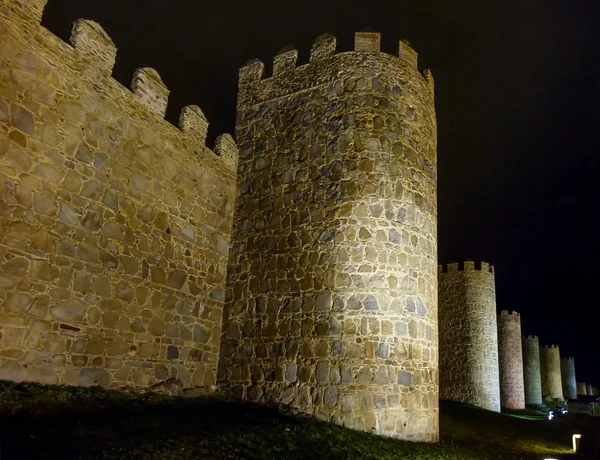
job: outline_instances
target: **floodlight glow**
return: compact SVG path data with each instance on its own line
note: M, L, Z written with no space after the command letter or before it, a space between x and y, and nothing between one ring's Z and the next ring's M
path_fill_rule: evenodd
M580 443L576 442L581 439L581 434L573 434L572 440L573 444L573 451L576 452L577 452L578 444Z
M551 420L552 420L554 416L554 412L553 411L549 411L548 415L548 419Z

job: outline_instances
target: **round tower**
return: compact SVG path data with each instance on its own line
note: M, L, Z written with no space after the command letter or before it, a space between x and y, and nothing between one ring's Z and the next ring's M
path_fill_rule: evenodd
M560 355L559 348L556 344L549 346L540 347L541 376L542 388L542 395L544 398L548 396L552 398L561 400L564 399L562 384Z
M579 395L583 395L583 396L587 395L587 387L585 383L581 382L577 382L577 394Z
M591 390L591 395L594 396L598 396L598 388L596 387L592 387Z
M586 394L592 396L593 396L593 389L591 384L586 384Z
M323 35L313 44L309 63L297 68L298 51L287 46L274 60L272 77L263 79L263 64L253 60L240 70L236 134L240 150L237 197L228 271L228 286L219 372L220 386L226 394L246 400L287 404L325 420L380 434L414 441L433 442L438 440L437 212L436 139L433 81L430 72L419 73L416 52L401 40L396 57L379 51L380 34L366 32L356 34L354 52L336 53L335 37Z
M510 315L507 310L503 310L497 318L498 336L498 346L500 389L501 406L512 409L525 409L525 404L523 365L523 359L521 337L521 322L519 313L514 311Z
M541 365L539 340L537 336L527 336L522 339L523 360L525 401L526 405L539 405L543 404L541 381Z
M565 398L570 399L577 399L577 386L575 370L574 359L573 357L565 357L561 359L561 374L563 393Z
M439 268L439 323L443 325L440 331L440 398L472 404L489 410L500 411L500 401L495 286L494 269L487 263L483 262L477 268L474 262L468 261L461 267L455 263Z

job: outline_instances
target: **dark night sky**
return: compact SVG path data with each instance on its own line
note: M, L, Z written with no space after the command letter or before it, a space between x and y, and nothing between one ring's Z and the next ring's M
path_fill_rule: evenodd
M600 92L600 2L571 0L437 1L335 1L316 0L267 2L263 0L51 0L43 23L60 37L68 38L72 22L81 16L101 23L120 49L114 76L128 86L135 67L150 66L157 69L172 92L168 117L175 121L182 105L199 104L212 124L210 138L223 131L234 132L237 68L250 58L258 57L269 67L274 54L289 43L299 48L302 63L306 62L313 38L326 31L338 37L338 50L351 51L354 31L369 29L382 32L382 51L395 53L397 40L406 37L420 54L420 68L432 68L435 77L439 141L439 252L441 262L485 258L496 267L498 308L521 311L524 334L538 334L542 344L558 343L563 355L575 356L578 379L600 385L598 282L600 221L596 183L599 170Z

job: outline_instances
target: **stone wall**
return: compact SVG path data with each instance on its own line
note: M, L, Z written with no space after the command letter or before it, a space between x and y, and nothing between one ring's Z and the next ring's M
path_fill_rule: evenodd
M586 384L586 394L589 395L593 395L593 389L591 384Z
M480 267L476 267L474 262L466 261L463 268L455 263L439 268L439 323L444 326L440 328L440 398L472 404L489 410L500 411L500 399L498 357L498 342L494 270L489 264L482 262Z
M379 33L357 33L354 52L336 53L336 38L325 34L312 47L310 63L296 68L298 52L288 47L275 57L272 77L263 80L263 64L253 60L241 70L236 134L240 147L237 200L228 279L227 322L224 329L219 379L225 393L247 400L288 404L318 417L358 429L415 441L437 441L438 433L436 125L431 74L418 72L416 54L405 41L399 44L398 57L379 52Z
M562 384L561 369L559 346L555 345L550 346L545 346L540 348L541 377L542 389L542 396L545 397L549 396L555 399L564 399Z
M577 399L577 386L574 359L573 357L566 357L561 359L561 374L563 393L565 398L570 399Z
M70 46L39 25L45 0L4 0L0 8L0 379L81 385L99 384L108 387L147 386L174 376L185 384L214 389L220 338L230 226L232 221L237 149L230 135L220 137L214 153L204 146L208 123L199 108L192 106L183 109L179 129L163 119L169 91L155 70L142 68L134 74L133 93L111 78L117 48L96 22L76 21Z
M525 400L526 405L539 405L543 404L541 381L541 365L539 340L537 336L522 337L524 386Z
M501 406L512 409L525 409L525 404L523 362L523 358L521 334L521 320L518 311L511 314L504 309L497 318L500 390Z
M585 383L581 382L577 382L577 394L580 395L587 395L587 386Z
M599 392L598 394L598 388L596 387L592 387L591 390L591 395L594 396L598 396Z

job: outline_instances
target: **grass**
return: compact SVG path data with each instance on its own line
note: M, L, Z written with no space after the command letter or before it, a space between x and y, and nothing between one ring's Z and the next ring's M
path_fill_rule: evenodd
M0 382L0 415L1 459L65 459L198 460L253 459L391 460L402 459L446 460L541 459L547 457L573 460L570 450L573 426L586 427L596 419L583 416L552 421L523 419L503 414L498 414L459 404L442 402L440 414L441 443L434 445L418 444L383 438L291 414L275 408L225 402L212 398L184 399L133 392L128 393L104 390L100 388L83 388Z

